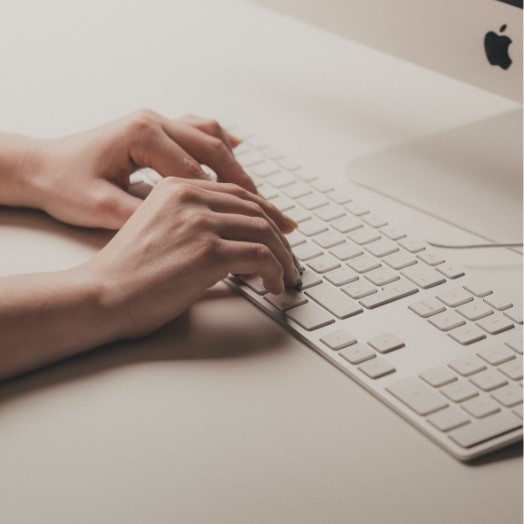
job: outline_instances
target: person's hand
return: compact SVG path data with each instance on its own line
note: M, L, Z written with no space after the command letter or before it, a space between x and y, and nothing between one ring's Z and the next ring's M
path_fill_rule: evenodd
M267 290L273 293L282 293L285 286L294 287L296 280L290 247L281 230L286 228L280 212L268 202L235 184L206 181L188 181L169 177L159 182L139 208L107 245L92 259L78 268L94 283L93 288L102 290L102 302L108 309L107 320L115 331L110 338L127 338L145 335L182 313L210 287L229 274L260 274Z
M141 204L142 200L128 193L129 175L140 168L151 167L163 176L190 179L207 179L200 164L207 165L216 172L219 181L234 183L252 193L256 193L255 185L233 156L232 149L240 142L237 138L223 129L217 122L189 116L174 121L148 110L143 110L112 123L78 134L58 139L35 141L39 154L38 172L34 179L33 194L29 202L30 206L40 208L58 220L75 225L119 229Z

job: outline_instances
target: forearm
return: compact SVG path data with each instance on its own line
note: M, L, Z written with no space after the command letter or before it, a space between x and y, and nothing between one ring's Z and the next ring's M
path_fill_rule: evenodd
M24 136L0 133L0 205L4 205L28 207L36 207L39 197L41 181L39 177L44 163L44 158L42 145L43 141Z
M78 268L54 273L29 274L0 278L0 380L23 373L96 347L115 338L116 332L109 305L105 302L103 289L85 272Z

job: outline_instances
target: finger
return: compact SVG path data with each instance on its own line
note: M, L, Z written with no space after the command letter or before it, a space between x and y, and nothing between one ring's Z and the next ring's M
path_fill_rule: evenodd
M217 219L215 224L217 233L222 239L229 240L260 244L268 248L281 266L280 277L286 287L294 287L296 284L296 274L291 253L289 249L275 232L268 221L260 217L249 217L233 214L221 214L217 215Z
M241 143L240 139L226 130L215 120L202 118L192 115L188 115L178 120L198 129L203 132L209 135L220 139L227 145L229 149L233 149Z
M262 278L265 289L271 293L276 294L282 294L285 290L285 286L283 280L283 271L281 265L270 249L261 244L222 239L217 245L216 250L216 254L221 258L221 264L229 273L236 274L249 274L258 275Z
M219 183L207 180L201 180L193 182L199 187L218 193L227 194L235 197L239 199L257 204L266 214L270 218L276 223L278 227L284 234L288 234L297 228L298 224L289 217L283 213L273 204L259 195L254 194L242 188L235 184Z
M291 248L288 241L277 224L270 215L266 212L262 206L252 200L244 200L232 194L206 190L204 199L206 205L213 211L218 213L233 214L255 218L257 217L266 220L271 226L275 235L278 237L287 250L291 253Z
M123 225L139 207L142 202L142 200L130 194L124 190L109 182L104 182L95 193L95 200L96 212L92 219L93 223L89 225L96 227L102 227L108 229L120 229Z
M169 176L182 178L193 179L208 180L207 176L202 169L199 163L182 147L167 136L164 130L159 125L158 129L154 128L134 144L130 153L133 162L138 166L152 168L165 177Z
M169 137L178 144L200 163L209 166L217 175L220 181L234 183L253 193L256 193L256 186L252 180L243 169L223 140L214 136L211 136L196 128L186 124L174 122L167 119L162 121L162 127Z

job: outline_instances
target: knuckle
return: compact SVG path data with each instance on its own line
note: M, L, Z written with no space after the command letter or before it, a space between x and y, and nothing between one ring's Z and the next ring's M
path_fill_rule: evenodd
M248 202L248 205L252 214L256 216L263 216L265 213L261 205L255 202Z
M139 140L143 140L151 137L151 135L155 133L157 129L158 117L153 111L147 109L143 109L132 115L129 124L129 131L132 137Z
M265 218L261 217L254 217L253 219L252 217L253 225L253 226L257 231L265 236L271 233L272 232L272 228L270 224Z
M222 131L222 129L219 123L216 119L206 119L204 123L204 124L206 128L211 134L216 135L220 134Z
M211 154L213 158L222 159L230 155L230 152L228 148L222 140L218 138L214 137L210 137L208 140L208 147Z

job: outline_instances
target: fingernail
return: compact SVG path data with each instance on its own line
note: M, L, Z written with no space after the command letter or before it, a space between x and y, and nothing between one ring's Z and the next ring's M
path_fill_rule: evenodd
M287 225L294 230L298 228L299 226L299 224L285 213L283 213L283 215Z
M303 284L302 276L303 272L304 274L305 268L296 257L293 253L293 261L295 270L295 274L296 280L295 289L299 290L301 289Z
M240 138L230 132L228 132L228 137L232 147L234 148L238 146L242 141Z

